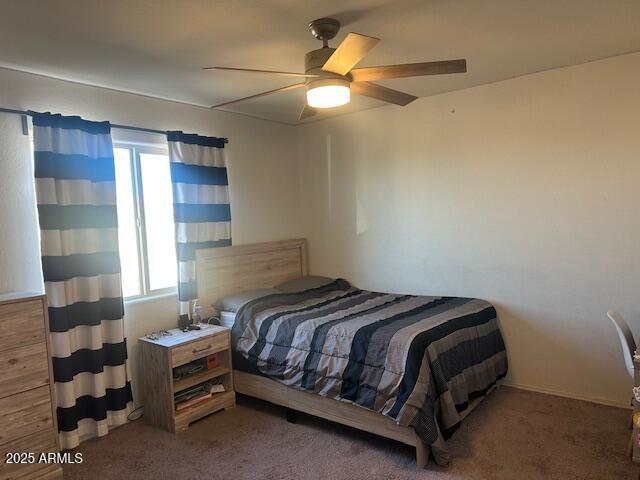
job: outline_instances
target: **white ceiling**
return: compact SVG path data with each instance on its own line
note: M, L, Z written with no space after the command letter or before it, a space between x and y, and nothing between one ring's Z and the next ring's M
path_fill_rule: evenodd
M295 78L227 72L204 72L201 66L216 65L264 69L303 71L304 53L321 46L307 31L308 21L330 15L344 23L336 41L353 31L383 39L359 66L367 66L461 58L468 59L467 74L387 80L381 84L419 96L427 96L550 69L640 50L640 0L629 0L281 0L0 0L0 65L69 80L206 106L295 83ZM304 90L300 89L228 106L227 110L282 122L295 123L304 100ZM344 107L328 110L323 117L384 105L360 96Z

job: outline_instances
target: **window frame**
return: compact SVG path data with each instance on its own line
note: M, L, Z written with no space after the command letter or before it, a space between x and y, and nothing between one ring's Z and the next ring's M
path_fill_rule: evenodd
M160 155L168 157L168 146L156 143L139 142L127 140L113 140L113 148L129 150L129 156L133 197L134 218L136 229L136 245L138 252L139 290L140 294L123 297L124 302L134 302L142 300L178 294L177 277L175 286L158 289L151 289L149 267L144 204L144 191L142 181L140 154L147 154ZM176 258L176 273L178 267Z

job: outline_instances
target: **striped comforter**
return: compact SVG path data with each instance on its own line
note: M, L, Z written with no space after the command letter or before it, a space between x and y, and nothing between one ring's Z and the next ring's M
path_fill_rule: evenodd
M507 372L507 358L494 307L483 300L464 298L415 296L372 292L353 288L346 280L339 279L326 286L297 293L272 294L249 302L239 309L232 332L236 368L275 379L286 385L355 404L394 418L399 425L412 427L430 447L437 463L448 464L449 458L444 442L458 427L471 400L481 397Z

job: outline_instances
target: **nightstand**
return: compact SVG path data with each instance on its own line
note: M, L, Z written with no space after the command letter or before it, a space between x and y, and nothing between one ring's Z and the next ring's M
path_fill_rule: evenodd
M139 338L141 371L143 379L144 405L144 417L152 424L172 432L181 432L187 430L190 423L221 409L227 409L235 406L235 394L233 386L230 339L230 330L226 327L207 325L201 325L202 329L185 332L178 329L173 329L152 338L148 336ZM175 395L209 383L214 383L224 386L224 392L214 393L208 398L204 398L183 409L184 403L180 404L179 411L174 400ZM195 372L184 375L176 375L186 370Z

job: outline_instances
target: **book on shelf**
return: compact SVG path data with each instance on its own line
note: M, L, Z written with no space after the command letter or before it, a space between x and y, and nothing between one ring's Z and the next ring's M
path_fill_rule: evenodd
M226 391L225 387L220 383L210 381L204 383L183 391L175 395L174 396L175 407L176 411L179 411L192 406L196 405L213 397L214 394L221 393Z
M202 395L191 398L177 403L175 407L176 411L180 411L192 406L194 406L212 398L213 394L211 393L207 393Z

